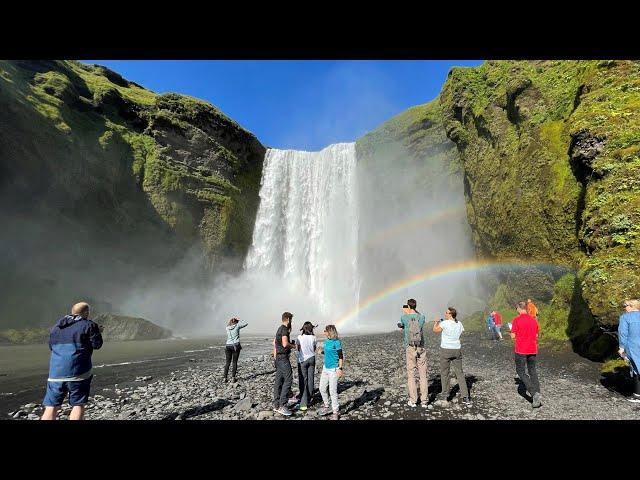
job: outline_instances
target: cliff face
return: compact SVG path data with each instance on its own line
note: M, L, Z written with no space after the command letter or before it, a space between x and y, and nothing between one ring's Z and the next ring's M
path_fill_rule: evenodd
M183 278L184 282L203 280L213 271L238 269L249 246L259 198L258 193L265 148L248 132L207 102L175 94L157 95L103 67L64 61L1 61L0 70L0 218L5 233L2 237L3 300L0 304L0 325L7 327L50 323L52 312L66 311L74 300L86 298L117 303L123 292L143 280L190 262L192 278Z
M457 146L463 166L467 212L478 255L499 261L517 258L533 263L546 263L578 269L573 289L569 278L547 290L545 301L553 305L556 296L583 316L591 312L598 322L610 325L616 323L624 298L640 296L640 278L637 274L640 247L640 63L631 61L493 61L476 68L454 68L441 92L441 106L447 135ZM585 333L589 322L577 329Z

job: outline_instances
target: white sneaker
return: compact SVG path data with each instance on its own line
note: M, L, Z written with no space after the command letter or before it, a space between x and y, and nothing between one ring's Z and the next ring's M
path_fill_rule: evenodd
M636 397L634 396L626 399L630 402L633 403L640 403L640 397Z
M411 401L408 401L407 405L413 408L417 406L417 404Z

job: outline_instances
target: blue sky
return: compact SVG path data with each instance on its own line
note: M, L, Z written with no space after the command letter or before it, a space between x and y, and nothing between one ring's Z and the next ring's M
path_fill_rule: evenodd
M335 61L323 60L301 61L280 60L276 61L134 60L85 60L84 62L105 65L128 79L158 93L177 92L209 101L252 133L267 147L303 150L319 150L332 143L354 141L393 116L412 106L430 101L438 94L451 66L477 66L483 61L443 60L397 61L393 60L367 61Z

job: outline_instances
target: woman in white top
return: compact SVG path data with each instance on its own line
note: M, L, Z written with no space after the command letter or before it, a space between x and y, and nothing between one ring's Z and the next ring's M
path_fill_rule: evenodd
M301 329L302 333L298 337L297 345L298 355L298 364L299 386L301 397L300 403L298 408L302 411L306 411L311 403L312 396L314 389L315 359L316 343L316 338L313 332L313 323L306 321Z
M449 377L450 369L452 365L463 399L463 403L470 405L471 403L465 377L462 368L462 361L460 336L464 329L462 323L457 320L457 312L455 308L449 307L445 313L445 319L436 319L434 322L433 331L437 333L442 332L440 354L440 365L442 392L446 401L448 401L450 381Z

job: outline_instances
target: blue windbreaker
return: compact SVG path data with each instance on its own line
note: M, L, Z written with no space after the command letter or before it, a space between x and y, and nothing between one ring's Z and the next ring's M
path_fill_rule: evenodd
M640 311L624 312L619 319L618 333L619 335L619 346L624 349L631 362L631 366L636 374L640 374Z
M51 330L49 344L51 352L49 374L49 381L75 381L87 378L91 375L92 366L91 357L93 350L101 348L103 341L98 325L91 320L85 319L78 315L67 315L57 321L56 325Z

